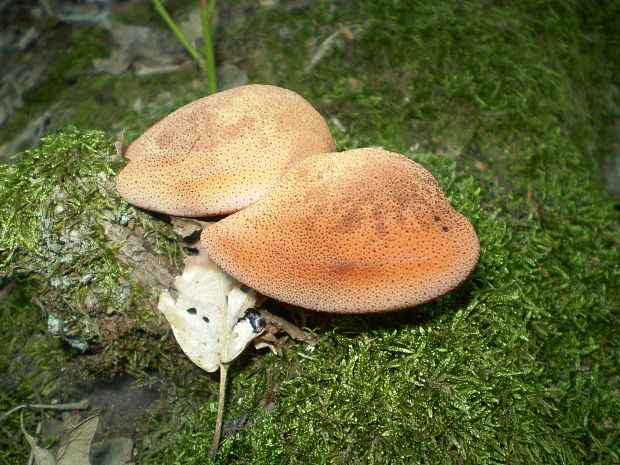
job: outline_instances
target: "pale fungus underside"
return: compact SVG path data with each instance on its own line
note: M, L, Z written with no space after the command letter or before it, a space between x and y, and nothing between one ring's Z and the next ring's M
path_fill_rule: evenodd
M340 313L384 312L415 306L433 299L458 286L475 267L479 254L479 242L473 227L466 218L455 210L442 192L431 173L405 156L379 149L368 148L312 156L301 162L284 176L277 185L255 204L205 228L202 234L202 243L214 261L235 278L268 296L284 302L315 310Z
M207 216L231 213L250 205L264 194L284 172L308 155L336 150L336 146L323 117L304 99L293 91L267 85L249 85L214 94L195 101L177 110L154 125L128 147L125 154L130 161L117 177L117 189L128 202L146 209L179 216Z

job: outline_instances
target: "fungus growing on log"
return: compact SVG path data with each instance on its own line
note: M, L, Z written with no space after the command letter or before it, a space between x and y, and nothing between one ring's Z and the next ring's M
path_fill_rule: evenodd
M164 291L158 308L166 315L183 350L199 366L208 371L220 370L220 399L210 458L215 457L220 441L227 373L230 363L264 327L250 320L255 293L242 286L246 285L270 298L314 310L338 313L367 313L392 311L425 303L458 286L474 268L479 258L479 241L470 222L453 208L430 172L403 155L369 147L335 154L335 144L322 117L300 96L284 89L256 85L234 89L207 97L181 108L152 127L127 149L126 156L130 161L117 178L117 189L127 201L140 207L177 216L206 216L236 212L203 228L198 257L190 257L183 275L175 280L176 298Z
M479 240L470 222L452 207L433 176L424 167L402 155L380 149L366 148L337 153L316 154L298 163L260 201L205 228L200 239L208 254L222 269L241 282L274 299L313 310L340 313L366 313L391 311L422 304L444 294L459 285L475 267L479 256Z
M266 85L249 85L228 90L199 99L177 110L151 127L127 148L125 155L130 161L117 177L117 189L128 202L148 210L179 216L208 216L226 214L239 210L255 202L290 168L309 155L337 150L324 118L303 98L291 90Z

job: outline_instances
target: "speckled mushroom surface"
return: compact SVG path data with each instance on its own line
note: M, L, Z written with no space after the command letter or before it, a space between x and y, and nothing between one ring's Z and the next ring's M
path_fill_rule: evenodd
M204 247L215 262L236 279L266 295L281 301L314 310L343 313L385 312L414 306L431 300L458 286L475 267L479 256L479 240L470 222L452 206L429 171L403 155L379 149L367 148L338 153L318 154L305 159L284 175L278 184L257 203L205 228L201 237Z
M127 148L125 155L130 161L117 177L117 189L128 202L146 209L179 216L209 216L234 212L255 202L292 166L309 155L336 150L335 144L324 119L303 97L290 90L268 85L248 85L221 92L195 101L177 110L157 123L143 134Z

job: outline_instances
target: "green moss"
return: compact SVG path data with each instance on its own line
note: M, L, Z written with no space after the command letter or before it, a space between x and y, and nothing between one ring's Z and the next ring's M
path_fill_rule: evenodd
M111 139L99 131L80 132L72 127L45 139L42 147L18 155L14 164L0 166L0 277L10 277L26 281L50 315L61 326L54 332L62 333L77 345L92 341L101 347L134 345L135 334L154 316L144 302L150 297L145 290L127 275L127 266L115 254L124 244L125 238L110 239L105 228L126 225L141 229L143 237L150 238L154 252L162 256L162 262L179 264L180 252L169 226L128 206L116 193L112 180L123 161L115 152ZM125 316L123 325L108 333L108 337L102 337L100 316L107 312ZM125 334L127 339L109 340L109 336ZM147 360L151 351L142 351Z
M455 206L473 221L483 246L479 267L461 287L434 302L410 311L366 317L334 317L317 325L322 338L315 352L289 345L283 358L247 354L232 367L225 437L216 463L298 464L371 463L543 464L619 463L618 421L620 417L618 327L620 261L618 216L601 183L596 165L610 155L611 107L605 94L620 74L614 59L620 34L605 12L618 11L619 1L608 1L601 10L571 1L497 2L310 2L290 11L286 4L266 8L240 0L222 12L229 19L242 12L231 27L220 31L219 54L242 58L252 80L289 87L305 96L331 120L336 116L345 129L332 125L341 149L377 144L406 153L432 170ZM189 368L184 360L173 357L166 361L165 386L169 391L170 415L153 415L143 438L141 464L205 464L216 413L217 378ZM27 198L56 195L35 161L20 168L21 183L0 183L2 205L13 204L31 213L18 220L3 212L5 226L20 221L30 232L17 231L19 247L3 248L6 266L18 273L17 263L42 263L41 220L50 214L27 206ZM198 87L184 94L160 98L143 113L126 108L120 112L134 134L197 94ZM160 340L123 339L109 349L115 358L148 351L158 354L176 349L170 335ZM80 146L79 153L100 154L84 162L88 179L101 171L111 177L118 160L103 157L90 143ZM92 85L115 92L147 83L146 96L165 86L164 81L122 78L117 81L103 78ZM305 65L329 36L345 26L346 30L312 69ZM76 260L61 270L84 277L85 264ZM99 135L70 132L75 144ZM30 278L47 282L52 278L42 272ZM96 114L97 106L74 110ZM71 230L71 223L58 223L59 230ZM145 355L138 368L153 360ZM122 94L117 103L132 102ZM159 382L143 374L143 382ZM273 394L273 405L263 406Z
M337 116L361 145L382 144L402 151L417 141L425 149L453 154L486 151L500 142L510 148L518 134L538 134L540 126L557 123L593 157L604 157L601 144L596 142L600 131L607 132L610 113L604 94L614 74L610 67L597 65L606 58L601 52L606 41L592 31L606 20L598 16L583 17L583 9L575 2L538 1L524 4L478 2L360 2L336 5L324 0L292 14L284 8L255 12L249 26L222 39L228 50L248 49L249 56L257 43L268 49L269 60L250 63L251 73L256 81L273 82L297 90L320 107L323 113ZM327 47L322 59L309 72L307 62L337 31L345 31ZM300 54L300 43L306 47Z
M35 403L56 393L60 382L58 374L62 367L70 358L70 354L63 350L61 341L52 338L45 334L41 310L28 303L29 295L22 289L16 287L0 300L0 326L3 330L0 334L0 412L4 412L18 405L28 402ZM26 443L22 438L19 425L19 414L14 414L0 421L0 463L8 465L20 465L25 462L29 449ZM28 412L25 416L26 425L30 425L31 416Z
M619 72L609 61L601 32L618 34L601 15L591 15L575 2L540 1L526 4L475 2L361 2L350 5L316 1L297 12L275 7L258 11L222 40L223 49L252 51L257 46L269 59L248 64L256 82L272 82L301 92L329 118L336 115L346 130L334 128L341 149L376 144L409 154L432 170L456 207L472 220L481 239L482 253L478 268L463 286L438 301L410 311L378 316L332 318L316 352L290 348L284 359L267 358L242 368L231 385L227 419L238 426L236 434L224 441L216 463L403 463L526 463L614 463L620 460L617 427L620 410L617 318L620 306L618 217L594 167L609 154L610 106L604 94ZM149 441L144 463L205 463L216 406L214 397L197 411L182 409L183 430L166 432L164 442ZM305 67L318 45L343 26L353 32L353 40L343 36L312 70ZM259 404L271 392L266 371L273 377L275 410L267 415Z
M472 219L481 239L483 253L478 267L465 285L435 302L414 310L390 315L333 318L315 353L290 348L284 360L264 359L232 383L231 390L242 397L229 403L229 420L247 419L247 409L254 413L249 425L223 444L217 463L548 463L613 463L619 459L615 423L620 407L617 391L617 329L609 326L610 311L620 300L618 289L614 287L618 274L617 232L612 234L615 218L611 204L601 193L601 186L587 174L583 157L558 135L554 149L542 148L541 158L553 155L555 172L534 172L520 161L512 168L525 190L530 182L538 184L528 209L517 190L490 208L481 210L491 192L468 177L454 175L455 164L433 154L418 154L417 159L433 169L456 207ZM172 437L176 447L159 449L147 463L205 463L216 406L212 400L190 417L187 427ZM271 390L264 376L251 375L268 369L276 381L275 411L268 416L255 404ZM525 208L517 214L504 206ZM563 159L554 158L560 149ZM536 204L545 205L539 214Z

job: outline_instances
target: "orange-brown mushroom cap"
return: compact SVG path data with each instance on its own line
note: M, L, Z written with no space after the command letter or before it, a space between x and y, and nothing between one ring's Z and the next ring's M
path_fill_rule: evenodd
M263 195L290 167L309 155L335 150L335 144L324 119L307 101L293 91L266 85L248 85L221 92L195 101L177 110L157 123L143 134L127 148L125 155L130 161L117 177L117 189L128 202L146 209L179 216L207 216L230 213L250 205Z
M459 285L475 267L479 256L479 240L470 222L453 208L430 171L402 155L380 149L368 148L338 153L318 154L305 159L283 176L278 184L257 203L205 228L201 237L202 243L212 259L233 277L267 296L295 305L320 311L346 313L385 312L418 305L440 296Z

